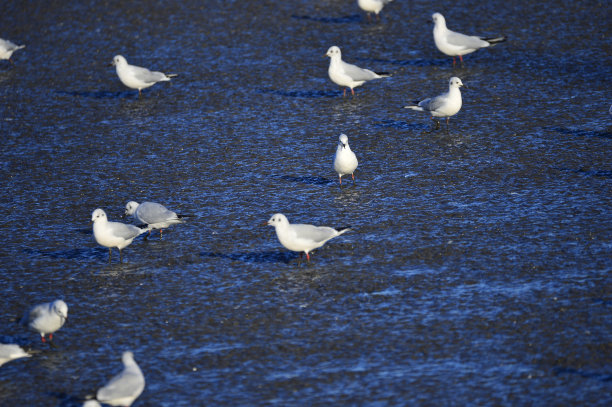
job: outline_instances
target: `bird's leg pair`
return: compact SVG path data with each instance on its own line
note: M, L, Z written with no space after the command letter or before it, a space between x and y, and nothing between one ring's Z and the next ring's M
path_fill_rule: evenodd
M459 56L461 63L462 68L464 65L462 57L462 55L459 55ZM454 68L456 64L456 60L454 56L453 57L453 68Z
M343 98L346 97L346 88L344 88L343 94ZM355 95L354 89L352 89L351 87L351 93L354 98Z

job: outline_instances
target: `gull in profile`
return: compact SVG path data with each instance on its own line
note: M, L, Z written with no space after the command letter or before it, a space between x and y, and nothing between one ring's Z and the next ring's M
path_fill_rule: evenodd
M30 357L31 355L27 353L19 346L15 344L0 344L0 366L13 360L25 357Z
M459 56L462 66L463 62L462 56L473 52L479 49L491 46L500 42L506 41L507 37L503 36L487 38L476 36L471 36L452 31L447 28L445 19L443 15L439 13L433 13L432 18L434 25L433 34L436 47L443 53L453 57L453 66L455 66L455 57Z
M101 245L109 248L109 263L111 262L112 250L113 247L118 248L120 255L120 262L122 262L122 249L131 244L134 238L147 231L149 228L143 228L118 222L114 222L108 221L107 216L104 210L98 208L92 212L93 231L96 242Z
M42 342L46 342L45 337L48 333L50 342L53 340L53 333L57 331L63 326L66 321L68 313L68 305L62 300L56 300L52 302L40 304L35 306L28 311L22 319L21 324L26 325L31 329L40 333Z
M13 52L20 49L25 48L25 45L22 45L18 46L12 42L11 41L0 38L0 60L5 60L5 59L9 60L10 63L13 64L13 62L11 59Z
M158 203L152 202L144 202L140 204L134 201L131 201L126 204L124 216L132 216L142 223L147 225L150 234L151 230L158 229L160 230L160 239L163 233L163 228L167 228L172 225L185 222L186 215L181 215L169 210L164 206Z
M127 351L122 354L122 360L124 367L123 371L115 376L103 387L97 391L96 398L99 402L114 406L125 406L129 407L140 395L143 391L145 387L145 379L139 367L135 361L132 352Z
M379 14L385 5L394 0L357 0L358 5L361 9L367 13L368 19L371 22L371 13L375 13L378 20L381 20Z
M165 81L170 81L171 78L179 75L173 74L167 74L155 71L151 71L146 68L128 64L127 60L122 55L115 55L111 64L115 66L118 77L124 85L132 89L138 89L140 98L141 90L152 86L158 82Z
M267 224L275 227L276 232L278 239L283 246L289 250L299 252L304 252L309 262L310 261L309 252L324 245L327 241L348 231L350 228L348 227L336 229L324 226L316 226L308 224L290 224L287 218L283 214L277 213L271 217Z
M344 134L340 134L339 140L334 160L334 170L338 173L340 186L342 183L342 176L351 174L354 183L355 178L354 176L354 172L358 165L358 161L355 154L351 149L348 143L348 137Z
M448 130L449 121L450 117L458 113L462 105L462 100L461 93L459 88L464 85L458 77L452 77L449 81L449 91L445 93L435 97L413 102L415 104L406 106L404 107L406 108L430 113L432 118L436 123L435 129L439 129L440 125L439 121L435 118L446 118L447 128Z
M346 96L346 87L350 88L353 96L355 95L354 88L360 86L370 80L391 76L387 73L376 73L370 70L361 68L355 65L350 64L343 61L340 48L336 46L332 46L327 51L326 56L330 57L330 64L328 69L328 73L331 80L338 85L345 88L342 96Z

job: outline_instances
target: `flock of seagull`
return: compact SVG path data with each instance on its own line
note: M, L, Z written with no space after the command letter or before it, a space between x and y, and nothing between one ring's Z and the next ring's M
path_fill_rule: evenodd
M122 249L130 245L135 238L144 233L159 229L161 238L164 228L184 222L188 215L180 215L155 202L138 203L131 201L126 204L124 216L133 216L139 226L117 222L109 221L104 210L99 208L92 212L93 232L96 243L109 249L109 263L112 256L112 248L117 248L122 262ZM327 241L349 231L349 227L335 229L330 227L305 224L291 224L285 215L277 212L264 224L274 226L279 242L288 250L306 254L307 260L310 261L310 252L324 245ZM131 352L124 352L122 356L124 370L97 391L95 399L88 400L84 405L90 407L100 406L99 402L108 404L130 406L146 387L144 377ZM442 53L453 57L453 67L458 56L462 64L464 55L506 40L505 36L487 38L462 34L449 30L442 14L434 13L431 18L434 24L433 34L435 45ZM343 97L348 87L354 97L356 88L371 80L389 77L388 73L371 71L343 61L340 48L332 45L325 54L330 58L328 75L333 82L344 88ZM68 306L63 300L56 301L35 306L22 318L21 323L40 334L43 343L48 335L50 344L54 333L64 325L68 315ZM439 129L439 118L446 118L448 128L449 118L461 110L462 102L460 88L464 85L459 77L450 77L448 92L435 97L423 99L405 107L417 111L429 113ZM176 74L168 74L129 64L123 56L115 55L112 63L121 82L129 88L138 90L140 97L142 90L159 82L170 81ZM346 134L340 134L333 165L342 186L342 177L350 175L355 183L354 173L358 165L357 157L350 147ZM16 344L0 344L0 366L12 360L32 356ZM393 0L357 0L359 7L365 11L370 21L372 12L378 18L383 7ZM14 52L25 47L0 38L0 60L7 60L12 63L11 57Z

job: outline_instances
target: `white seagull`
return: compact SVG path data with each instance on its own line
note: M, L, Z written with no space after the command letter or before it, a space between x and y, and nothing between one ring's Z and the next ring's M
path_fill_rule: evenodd
M445 19L441 13L435 13L431 16L434 23L433 35L436 47L443 53L453 57L453 67L455 64L455 56L459 56L462 64L463 64L462 56L473 52L481 48L485 48L497 43L505 41L508 37L504 36L491 38L487 38L476 36L471 36L452 31L447 28Z
M413 105L409 105L404 107L411 109L430 113L432 118L436 123L436 129L439 129L439 121L434 118L446 117L447 125L448 130L449 118L460 111L462 104L462 100L461 93L459 88L464 85L458 77L452 77L449 81L449 91L436 97L426 99L419 101L415 101Z
M308 224L290 224L288 220L283 214L277 213L271 217L267 224L275 227L276 232L278 239L283 246L289 250L293 251L306 253L306 257L310 262L309 252L324 245L327 241L344 233L350 229L349 227L336 229L324 226L316 226Z
M127 351L122 354L122 360L124 367L123 371L114 377L103 387L98 390L95 398L102 403L114 406L130 406L138 398L145 388L145 379L139 367L135 361L132 352Z
M49 334L49 340L53 341L53 333L60 329L65 324L68 314L68 305L62 300L55 300L55 301L34 306L34 307L27 312L21 321L22 324L26 325L31 329L40 333L42 342L45 342L45 335Z
M15 344L0 344L0 366L13 360L25 357L30 357L31 355L27 353L19 346Z
M371 13L375 13L376 17L380 20L379 14L385 5L394 0L357 0L358 5L363 11L367 12L368 20L371 21Z
M338 173L340 186L342 182L342 175L351 175L354 183L354 172L358 165L358 161L355 154L351 149L348 143L348 137L344 134L340 134L339 140L334 160L334 170Z
M127 60L122 55L115 55L111 64L116 66L116 71L119 78L124 85L133 89L138 89L140 97L141 93L141 90L152 86L158 82L165 81L170 81L171 78L179 75L175 74L165 74L161 72L151 71L149 69L133 65L128 64Z
M5 59L10 60L8 61L12 63L14 62L10 59L14 51L24 48L25 48L25 45L22 45L18 46L12 42L11 41L0 38L0 59L4 60Z
M92 212L93 231L96 242L101 245L109 248L109 264L111 260L112 247L117 247L120 254L120 261L122 261L122 254L121 250L131 244L134 238L149 230L145 228L142 229L133 225L130 225L118 222L112 222L108 221L107 216L104 210L98 208Z
M156 229L160 229L160 239L162 236L163 228L167 228L172 225L186 222L182 219L187 215L179 215L174 212L169 210L164 206L158 203L152 202L144 202L140 204L134 201L131 201L126 204L124 216L133 216L140 222L147 225L149 231Z
M335 83L342 87L345 87L343 96L346 96L346 87L350 88L353 96L355 95L354 88L360 86L367 81L390 76L388 73L376 73L370 70L361 68L355 65L350 64L343 61L340 48L336 46L332 46L327 51L326 56L330 57L330 64L328 70L329 78Z

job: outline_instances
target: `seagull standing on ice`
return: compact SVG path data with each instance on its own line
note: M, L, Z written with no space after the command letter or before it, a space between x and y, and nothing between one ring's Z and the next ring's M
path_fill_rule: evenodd
M42 342L45 342L45 335L49 334L49 340L53 341L53 333L60 329L64 324L67 318L68 312L68 305L62 300L55 300L55 301L35 306L27 312L21 321L22 325L26 325L31 329L40 333Z
M20 49L25 48L25 45L22 45L18 46L12 42L11 41L0 38L0 60L7 59L12 64L14 63L11 59L13 52Z
M133 225L130 225L118 222L112 222L108 221L107 216L104 210L98 208L92 212L93 231L96 242L101 245L109 248L109 264L111 260L112 247L117 247L120 254L120 260L122 263L122 249L131 244L134 238L149 230L145 228L142 229Z
M160 239L162 236L163 228L167 228L171 225L186 222L182 219L187 215L179 215L174 212L169 210L164 206L158 203L150 202L144 202L140 204L134 201L130 201L126 205L124 216L133 216L140 222L147 225L149 231L156 229L160 229Z
M271 217L267 224L275 227L276 232L278 239L283 246L289 250L293 251L306 253L307 260L310 261L309 252L324 245L327 241L344 233L350 229L349 227L336 229L324 226L316 226L308 224L290 224L288 220L283 214L277 213Z
M13 360L25 357L30 357L31 355L27 353L19 346L15 344L0 344L0 366Z
M381 20L379 14L385 5L394 0L357 0L358 5L363 11L367 12L368 20L371 21L371 13L375 13L378 20Z
M449 124L449 118L460 111L462 104L462 100L461 93L459 88L464 85L458 77L452 77L449 81L449 90L448 92L433 98L429 98L419 101L414 102L414 105L404 106L407 108L419 111L429 112L436 123L435 129L439 129L440 122L434 118L446 117L447 129Z
M127 60L122 55L115 55L111 64L116 66L116 71L119 78L124 85L132 89L138 89L140 98L141 90L152 86L158 82L165 81L170 81L171 78L179 75L175 74L165 74L161 72L154 71L138 66L128 64Z
M452 31L447 28L445 19L443 15L439 13L435 13L431 16L434 23L433 35L436 47L443 53L453 57L453 66L455 66L455 57L459 56L462 66L463 62L462 56L473 52L479 49L491 46L500 42L506 41L507 37L503 36L491 38L487 38L476 36L471 36Z
M326 56L330 57L330 64L328 70L329 78L335 83L342 87L345 87L343 96L346 96L346 87L350 88L353 96L355 95L354 88L360 86L370 80L391 76L387 73L376 73L370 70L361 68L355 65L350 64L343 61L340 48L336 46L332 46L327 51Z
M344 134L340 134L339 140L334 160L334 170L338 173L340 185L342 184L342 175L351 175L354 183L355 178L354 176L354 172L358 165L358 161L355 154L351 149L348 143L348 137Z
M145 388L145 380L141 370L135 361L132 352L127 351L123 353L122 360L124 367L123 371L114 377L103 387L98 390L95 398L102 403L114 406L130 406L138 398Z

